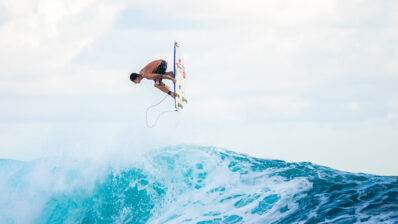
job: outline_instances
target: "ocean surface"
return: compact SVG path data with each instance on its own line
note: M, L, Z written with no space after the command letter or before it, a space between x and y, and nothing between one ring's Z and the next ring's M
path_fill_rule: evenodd
M218 223L398 223L398 177L392 177L344 172L306 162L300 163L290 163L278 160L260 159L218 148L187 145L182 145L149 151L141 155L132 162L98 161L87 159L71 159L49 158L25 162L4 159L0 161L0 223L195 223L199 224Z

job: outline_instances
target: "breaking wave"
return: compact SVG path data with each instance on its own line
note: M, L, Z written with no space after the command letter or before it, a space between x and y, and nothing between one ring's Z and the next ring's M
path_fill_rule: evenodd
M85 159L76 160L45 159L26 162L11 160L0 160L0 223L196 223L200 224L211 223L398 223L398 177L391 177L349 173L309 163L290 163L278 160L260 159L218 148L182 145L150 151L130 163L96 162Z

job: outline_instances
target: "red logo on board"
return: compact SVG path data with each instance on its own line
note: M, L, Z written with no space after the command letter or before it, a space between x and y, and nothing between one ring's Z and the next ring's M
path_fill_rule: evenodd
M177 60L179 61L175 63L177 70L180 74L181 72L184 79L186 78L185 73L185 69L183 65L182 64L182 60L180 59Z

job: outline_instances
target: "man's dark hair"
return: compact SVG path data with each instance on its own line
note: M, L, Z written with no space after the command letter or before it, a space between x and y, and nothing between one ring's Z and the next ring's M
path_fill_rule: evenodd
M131 73L130 78L131 81L134 81L139 75L140 74L135 73Z

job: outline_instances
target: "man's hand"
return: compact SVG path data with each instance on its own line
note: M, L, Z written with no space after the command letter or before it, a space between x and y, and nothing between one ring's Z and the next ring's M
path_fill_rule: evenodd
M174 83L176 83L176 79L174 77L174 72L172 71L168 72L166 72L166 76L167 74L173 82Z

